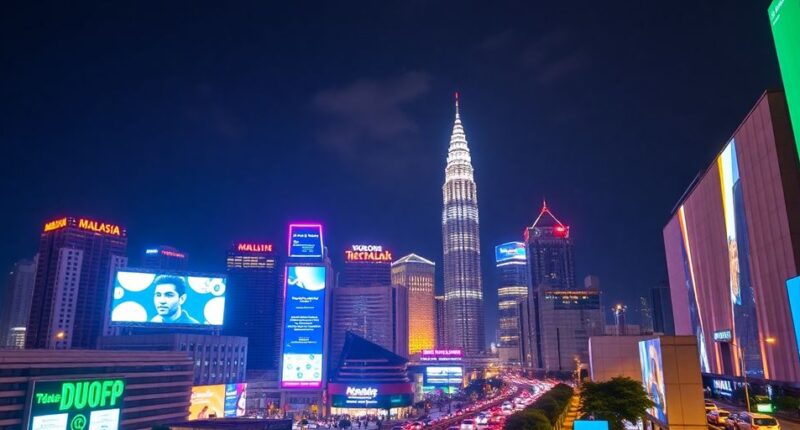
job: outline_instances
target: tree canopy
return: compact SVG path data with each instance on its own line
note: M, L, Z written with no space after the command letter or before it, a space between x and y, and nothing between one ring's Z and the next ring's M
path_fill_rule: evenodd
M581 395L582 399L581 412L596 419L607 420L612 430L624 430L623 421L635 422L646 415L647 409L653 407L654 403L649 397L641 383L627 377L615 377L608 381L600 382L585 382L582 387Z

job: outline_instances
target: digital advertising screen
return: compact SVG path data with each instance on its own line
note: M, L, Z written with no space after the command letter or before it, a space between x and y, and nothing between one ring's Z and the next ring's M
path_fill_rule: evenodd
M609 422L602 420L574 420L574 430L609 430Z
M99 379L90 380L34 381L28 407L28 430L115 430L119 429L120 412L123 402L125 390L125 381L121 379Z
M663 369L663 363L660 339L656 338L639 342L639 347L640 363L642 371L642 379L645 390L656 405L647 412L667 426L667 411L665 395L665 385Z
M322 228L321 224L291 224L289 228L289 257L300 258L321 259L323 251Z
M791 278L786 281L787 289L787 293L790 311L794 327L795 337L797 342L798 352L800 352L800 276Z
M797 146L800 154L800 106L800 0L773 0L769 7L768 12L782 77L791 121Z
M331 400L331 406L339 408L371 408L388 409L409 406L413 403L414 392L412 383L391 383L355 384L329 383L328 388Z
M463 380L463 368L458 366L428 366L425 371L424 384L429 386L444 385L461 385Z
M189 420L195 420L226 417L237 417L244 416L246 412L246 383L237 383L233 384L227 384L200 386L193 386L189 411Z
M222 326L224 318L226 283L225 277L214 277L192 276L140 271L118 271L115 276L111 308L111 322L115 325L143 324L157 326L168 324L187 326L200 325Z
M324 331L325 319L326 268L322 266L298 266L290 265L286 267L285 282L285 297L283 335L281 386L287 388L320 388L322 384Z
M497 263L514 260L521 261L526 261L526 250L524 242L508 242L495 247L495 255Z

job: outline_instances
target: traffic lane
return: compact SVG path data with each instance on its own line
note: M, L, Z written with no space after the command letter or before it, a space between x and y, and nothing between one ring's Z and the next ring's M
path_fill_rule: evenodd
M780 425L781 430L800 430L800 424L790 421L784 420L780 420L782 419L776 417ZM721 426L708 423L708 430L726 430L725 425ZM730 412L740 412L734 409L734 410Z
M452 426L459 426L461 421L468 419L474 419L479 413L487 411L496 406L501 405L504 401L512 399L517 393L519 389L514 389L504 396L499 396L483 407L479 409L463 413L457 416L449 418L446 420L438 422L429 428L436 430L446 429Z
M743 412L745 408L740 405L735 405L726 401L718 399L711 399L716 404L722 409L726 410L732 413L736 413ZM780 417L772 414L767 414L777 419L779 423L782 430L800 430L800 422L787 420ZM722 426L722 430L724 430L724 426Z

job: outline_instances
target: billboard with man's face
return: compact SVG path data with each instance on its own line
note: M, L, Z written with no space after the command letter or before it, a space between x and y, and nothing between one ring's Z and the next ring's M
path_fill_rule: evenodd
M226 287L226 279L222 277L207 277L145 271L129 271L121 270L115 274L111 306L111 321L113 325L148 324L156 325L171 324L187 326L200 325L212 325L219 326L223 324Z

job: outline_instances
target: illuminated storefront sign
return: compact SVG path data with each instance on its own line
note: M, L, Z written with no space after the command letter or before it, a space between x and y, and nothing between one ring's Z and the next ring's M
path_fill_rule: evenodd
M322 266L302 266L288 265L286 269L285 279L284 322L283 330L281 386L285 388L318 388L322 387L325 317L326 278L326 268Z
M328 383L328 390L330 394L332 406L336 408L364 408L387 409L410 406L413 401L413 384L409 383L395 383L363 385L356 384L336 383Z
M713 390L718 394L728 396L732 395L733 391L732 384L730 380L718 379L712 379Z
M772 413L774 412L774 408L772 404L768 403L758 403L757 405L756 403L756 408L757 412L762 413Z
M719 331L714 331L713 336L714 341L721 342L728 342L732 340L732 334L731 330L723 330Z
M497 263L513 260L522 261L526 261L526 253L525 244L521 242L508 242L495 247L495 257Z
M420 352L420 361L431 362L444 362L461 361L463 358L463 349L427 349Z
M774 0L768 8L768 14L770 21L778 58L791 120L797 147L800 154L800 3L796 0Z
M102 429L115 430L119 428L120 410L123 401L125 386L125 382L120 379L110 379L108 380L36 381L32 384L32 390L28 412L28 430L63 430Z
M237 251L244 252L273 252L273 245L266 243L237 243L236 246Z
M321 259L323 250L322 228L321 224L290 224L289 229L289 257L298 258L310 258Z
M67 226L67 217L55 220L46 223L44 227L44 232L47 232L57 230L63 228Z
M392 253L388 250L384 250L382 245L351 245L351 249L345 250L345 259L348 261L360 261L383 262L392 262Z

